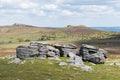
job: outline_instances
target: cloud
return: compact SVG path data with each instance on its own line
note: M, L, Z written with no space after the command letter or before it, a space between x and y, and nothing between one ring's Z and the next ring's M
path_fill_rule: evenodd
M38 7L38 4L30 0L26 0L22 1L23 0L13 0L15 1L11 0L1 0L0 3L0 5L4 5L2 6L6 7L10 6L12 8L34 8Z
M26 8L37 8L38 6L38 4L36 3L25 1L27 2L23 2L18 5L22 8L28 9Z
M73 1L71 0L54 0L52 1L56 4L63 4L68 3Z
M54 4L46 4L42 6L42 9L49 10L57 10L58 6Z
M87 11L100 12L105 11L113 8L110 8L112 7L101 5L82 5L78 7L80 8L79 9L83 11Z
M62 10L61 13L62 16L80 16L80 13L78 12L66 10Z
M62 13L62 15L71 16L75 13L72 12L67 10L63 10Z
M4 4L5 3L11 3L9 4L13 3L13 0L0 0L0 3ZM15 1L16 3L16 0Z
M3 16L7 16L9 17L14 16L15 17L12 18L16 18L17 21L17 16L23 16L27 16L26 19L29 18L28 20L31 21L33 21L29 19L33 18L38 20L43 19L40 21L46 21L47 18L49 23L50 21L52 25L51 19L54 19L56 21L57 18L58 22L62 21L67 18L68 19L67 21L71 23L73 23L72 20L78 20L75 22L84 21L88 21L88 19L92 19L94 22L94 20L103 18L103 21L106 18L116 19L113 17L117 17L119 20L120 14L120 0L106 0L102 1L98 0L23 0L0 0L0 18L1 16L4 20ZM72 19L71 21L69 20ZM83 19L85 20L82 20ZM54 22L53 23L54 25Z
M32 13L38 16L46 16L47 14L42 10L38 10L34 9L33 8Z

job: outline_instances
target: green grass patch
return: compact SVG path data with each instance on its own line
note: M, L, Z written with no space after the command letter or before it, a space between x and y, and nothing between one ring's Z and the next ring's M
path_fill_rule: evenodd
M8 62L9 61L5 59L5 60L0 59L0 80L119 80L120 76L120 71L119 73L120 68L118 67L106 65L108 63L95 65L94 66L87 62L84 63L91 66L92 66L94 70L92 72L88 72L81 70L82 69L77 67L63 66L58 66L58 62L60 61L56 61L47 59L43 60L37 59L27 60L25 64L7 64ZM67 60L64 58L62 58L62 61ZM51 63L53 64L50 64Z
M17 46L22 45L29 45L29 42L20 42L18 43L6 43L0 44L0 48L1 50L8 49L15 49Z

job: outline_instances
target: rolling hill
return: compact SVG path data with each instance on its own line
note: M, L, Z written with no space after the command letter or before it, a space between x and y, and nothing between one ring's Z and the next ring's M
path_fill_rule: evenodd
M38 27L29 25L19 24L12 24L14 25L4 26L0 26L0 43L9 42L21 42L28 41L39 40L37 41L46 40L67 40L65 39L70 40L68 39L72 40L72 39L76 40L81 39L81 35L82 37L87 36L92 34L96 34L103 33L103 31L92 29L83 25L77 26L68 26L64 28L54 28Z
M77 26L68 26L64 28L54 28L42 27L38 27L29 25L25 25L21 24L19 25L13 24L15 25L5 26L0 26L0 48L3 49L14 48L14 49L20 44L26 44L28 43L24 43L25 42L36 41L47 41L55 43L59 42L62 43L69 43L73 42L78 45L81 43L90 44L94 44L100 46L101 46L112 52L117 53L119 52L119 46L118 44L120 43L119 38L120 40L120 33L107 32L94 29L87 27L83 25ZM115 48L115 45L117 50L113 50L113 44ZM23 43L18 43L22 41ZM10 43L11 44L6 44L6 43ZM118 52L115 52L116 51Z

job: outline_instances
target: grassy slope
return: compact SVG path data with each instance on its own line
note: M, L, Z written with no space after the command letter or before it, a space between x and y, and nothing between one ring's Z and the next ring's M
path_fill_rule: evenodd
M21 38L25 40L27 39L32 40L38 40L38 39L42 37L40 36L47 35L49 37L56 37L54 38L58 40L61 39L61 40L68 39L72 39L72 38L74 35L76 39L79 37L81 37L81 35L87 35L96 33L100 33L101 31L96 30L88 28L84 26L78 26L66 28L42 28L38 27L22 26L5 26L7 27L3 26L5 27L0 27L0 35L1 39L0 37L0 42L18 42L18 39Z
M83 25L79 26L74 26L62 28L46 28L30 26L6 26L0 27L0 47L0 52L4 52L2 51L1 50L6 49L15 49L18 45L25 44L27 43L21 42L23 43L18 43L20 38L21 39L23 40L21 41L24 41L28 39L28 40L33 41L38 41L36 40L42 41L40 40L42 36L45 36L45 39L51 43L74 43L79 46L80 44L85 43L90 44L94 45L92 44L105 48L107 50L111 51L112 53L116 52L114 53L119 53L119 48L120 46L118 44L120 43L119 39L119 35L118 33L106 32L101 31L89 28L85 26L81 26ZM113 46L117 48L114 51L113 48L112 50ZM2 43L6 43L7 42L10 44L4 44ZM113 35L113 36L111 36L109 35ZM116 34L114 35L112 34ZM49 39L46 39L47 38Z
M66 66L58 66L58 61L48 60L49 59L43 60L34 59L32 60L26 60L28 61L24 64L6 64L9 62L6 58L6 60L1 60L0 58L0 80L119 80L120 76L120 71L119 73L120 68L116 66L110 66L106 64L109 64L109 62L107 62L103 65L104 64L98 65L94 65L94 66L89 63L85 62L87 63L84 63L90 66L92 66L93 70L92 72L88 72L81 70L81 68ZM66 59L62 59L63 61ZM51 63L53 64L48 64Z

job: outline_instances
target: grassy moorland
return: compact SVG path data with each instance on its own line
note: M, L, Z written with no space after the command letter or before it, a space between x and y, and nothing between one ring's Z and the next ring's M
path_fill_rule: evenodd
M18 26L12 25L14 26L8 26L0 27L0 43L5 43L20 42L27 42L35 40L33 41L39 41L54 40L60 40L58 41L63 40L61 41L66 40L70 41L73 40L71 41L82 40L87 40L99 38L105 38L112 34L115 34L111 32L105 32L89 28L85 26L73 26L62 28L45 28L26 26Z
M120 67L115 65L114 66L110 66L110 64L118 63L119 65L120 61L120 44L120 36L119 38L120 33L118 32L106 32L93 29L83 26L69 26L65 28L41 28L30 26L14 26L16 25L12 26L0 27L0 57L2 57L10 55L15 55L15 48L19 45L28 45L30 41L40 41L44 42L44 41L52 44L55 43L64 44L73 43L80 47L80 44L89 44L97 46L101 48L103 48L109 51L108 58L105 64L103 64L93 65L87 62L85 62L85 64L90 66L94 69L93 70L92 72L88 72L84 71L80 68L76 67L70 67L69 65L65 66L58 66L58 62L60 61L47 60L49 59L42 60L38 59L28 60L27 59L25 64L17 64L11 63L13 64L8 64L10 60L11 59L4 59L0 58L0 80L119 80L120 78ZM61 58L62 61L64 61L67 59L65 58Z
M49 28L37 27L26 25L12 25L10 26L1 26L0 29L0 53L7 49L10 50L15 50L15 48L19 45L25 45L29 44L30 41L48 41L50 43L73 43L79 46L81 45L79 44L85 43L94 45L105 48L107 50L108 50L113 53L118 53L120 48L119 46L120 40L119 42L120 36L119 38L120 33L118 32L108 32L92 29L87 27L83 25L79 26L68 26L64 28ZM115 48L113 51L113 47L115 47Z
M89 72L83 71L81 68L77 67L72 67L68 65L66 66L58 66L58 62L60 61L48 60L49 59L42 60L38 59L26 60L26 63L22 64L17 64L11 63L13 64L8 64L10 60L8 59L0 59L0 80L119 80L120 76L120 68L117 66L112 66L108 65L110 64L116 60L112 59L113 60L109 59L108 59L105 64L103 64L93 65L87 62L85 62L85 64L91 66L93 69L93 71ZM65 58L61 58L63 62L64 61L66 60ZM120 59L118 59L117 62L120 62Z

